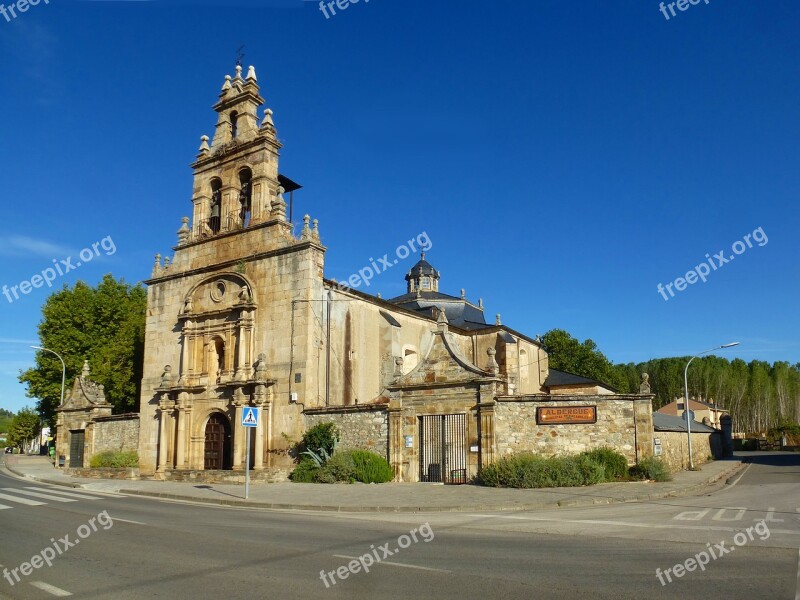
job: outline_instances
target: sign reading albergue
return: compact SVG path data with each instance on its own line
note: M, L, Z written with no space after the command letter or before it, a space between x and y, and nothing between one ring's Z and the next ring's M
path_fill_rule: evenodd
M559 424L592 424L597 421L596 406L565 406L561 407L537 407L536 419L538 425Z

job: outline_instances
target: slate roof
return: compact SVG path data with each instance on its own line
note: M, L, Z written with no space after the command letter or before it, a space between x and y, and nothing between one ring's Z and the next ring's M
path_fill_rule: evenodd
M687 431L685 418L663 414L656 411L653 414L653 423L655 431L670 431L685 432ZM717 432L718 430L693 420L691 424L691 431L701 433L710 433Z
M409 273L406 277L406 279L414 278L415 279L422 275L427 275L438 276L438 272L436 270L429 262L422 258L412 267Z
M443 310L448 321L452 325L463 329L472 330L488 327L485 320L483 311L469 303L465 299L433 291L421 291L419 295L412 293L402 295L388 300L391 303L428 316L433 316L433 309L437 308Z
M544 383L544 387L554 387L572 385L585 385L600 386L615 391L611 386L596 380L551 368L548 371L548 376Z

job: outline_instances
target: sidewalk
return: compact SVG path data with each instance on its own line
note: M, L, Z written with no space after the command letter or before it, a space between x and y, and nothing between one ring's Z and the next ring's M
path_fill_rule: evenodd
M47 457L6 455L5 466L14 474L41 482L91 490L183 500L206 503L276 509L349 512L424 512L499 511L583 506L642 501L707 493L714 483L718 487L740 469L742 461L737 458L712 462L702 466L702 471L676 473L672 482L657 483L653 482L611 483L579 488L556 488L525 490L483 487L470 485L450 486L435 484L402 483L337 485L283 483L251 484L249 500L244 500L244 484L199 484L191 482L104 480L71 477L56 470Z

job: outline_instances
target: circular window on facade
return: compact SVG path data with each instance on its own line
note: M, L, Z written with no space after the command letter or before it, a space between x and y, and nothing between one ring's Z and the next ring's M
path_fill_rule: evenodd
M210 293L211 299L215 302L221 302L226 292L226 286L224 282L220 280L212 284Z

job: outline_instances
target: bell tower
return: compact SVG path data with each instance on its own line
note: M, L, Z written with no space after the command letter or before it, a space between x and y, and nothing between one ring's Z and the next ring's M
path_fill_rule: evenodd
M208 136L202 136L198 156L192 167L194 171L193 202L193 218L187 241L197 241L242 229L273 218L285 219L285 203L281 195L285 190L281 188L278 171L280 145L272 117L272 109L266 108L259 124L258 110L266 102L261 95L254 66L250 66L246 76L242 78L242 67L237 64L234 78L227 74L214 109L218 115L213 138L210 145Z

